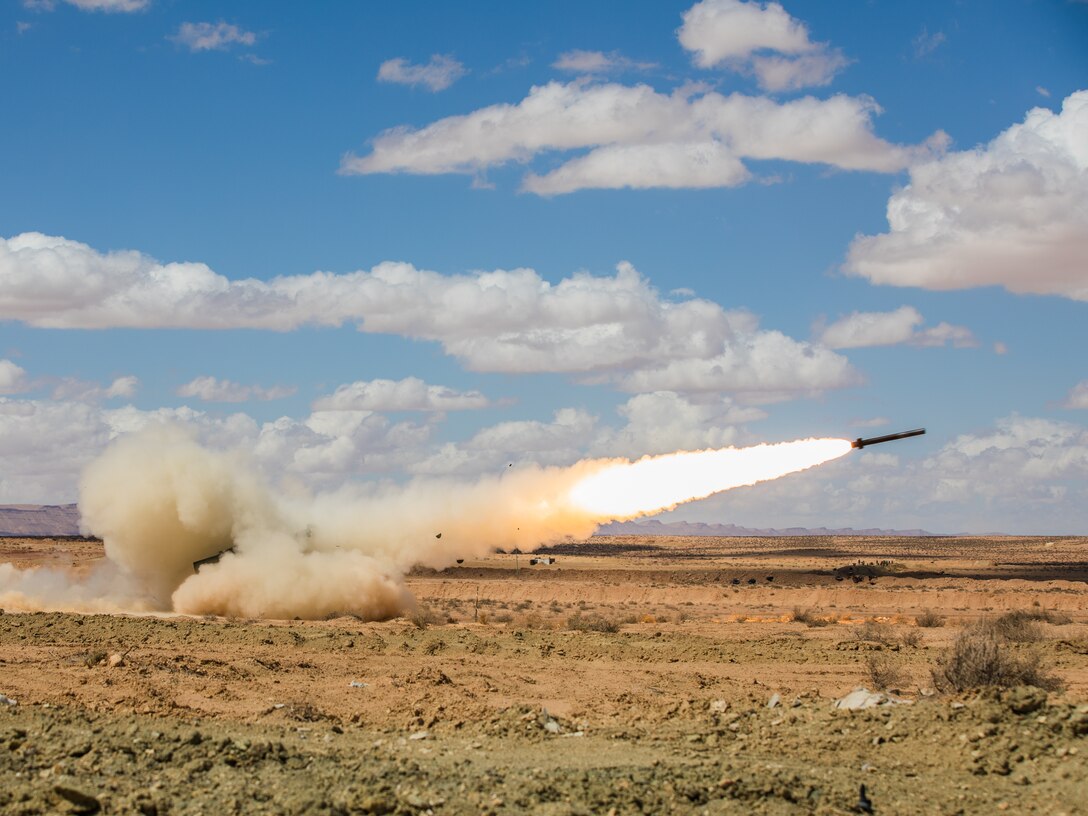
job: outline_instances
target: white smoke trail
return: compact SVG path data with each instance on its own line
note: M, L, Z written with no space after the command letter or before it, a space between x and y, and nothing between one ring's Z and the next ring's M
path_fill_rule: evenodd
M846 440L809 440L750 448L675 454L638 460L586 460L567 468L528 467L470 483L442 480L417 480L404 485L357 486L318 496L277 496L241 455L203 449L180 427L156 426L117 441L84 472L79 505L85 530L104 539L107 562L86 581L75 581L59 571L0 569L0 603L26 608L167 610L267 618L319 618L341 612L376 620L396 616L414 604L401 579L414 564L443 568L462 558L482 555L499 547L527 549L567 538L586 538L600 523L653 513L724 489L778 477L843 455L851 448ZM219 561L194 571L193 562L230 549Z

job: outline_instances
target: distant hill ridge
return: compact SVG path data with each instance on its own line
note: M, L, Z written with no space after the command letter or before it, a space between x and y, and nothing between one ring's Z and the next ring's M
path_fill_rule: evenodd
M736 537L755 536L779 537L798 536L860 535L873 536L929 536L935 535L922 529L892 530L875 528L855 529L850 527L833 529L824 527L814 528L750 528L729 524L711 524L696 522L664 522L652 520L612 522L599 528L594 535L694 536Z
M711 524L696 522L664 522L652 520L646 520L609 523L599 528L595 535L689 536L713 536L724 537L767 536L771 537L844 535L891 536L928 536L933 534L921 529L904 530L837 528L751 528L728 524ZM77 504L60 505L0 505L0 536L69 536L80 534Z
M0 536L38 536L43 537L79 535L79 513L76 503L63 505L0 505Z

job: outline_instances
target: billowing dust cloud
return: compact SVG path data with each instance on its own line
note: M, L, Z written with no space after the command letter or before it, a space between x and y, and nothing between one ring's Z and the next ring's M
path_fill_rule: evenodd
M842 456L851 449L847 440L815 439L738 449L679 453L637 460L585 460L567 468L522 467L471 482L422 478L405 484L354 485L332 493L314 495L274 490L241 454L205 449L179 426L155 426L117 441L82 474L79 502L84 530L103 539L107 559L87 576L74 577L62 571L0 564L0 603L20 608L96 611L168 611L261 618L317 618L349 613L368 619L388 619L414 607L402 578L414 564L444 569L460 558L479 557L499 547L528 549L569 538L586 538L602 523L653 513L724 490L780 477ZM223 552L221 559L194 569L193 562Z

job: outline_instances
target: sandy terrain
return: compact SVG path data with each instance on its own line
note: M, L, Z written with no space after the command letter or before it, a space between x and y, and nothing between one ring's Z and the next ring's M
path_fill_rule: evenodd
M313 622L25 613L0 614L0 692L17 704L0 704L0 813L168 813L851 813L864 783L876 814L1088 813L1088 538L658 538L614 537L554 547L555 565L530 566L528 555L498 554L441 572L419 570L407 580L422 609L411 619L369 624L348 616ZM965 626L1015 610L1030 612L1032 638L1002 645L1011 654L1036 656L1064 689L934 693L931 668ZM71 564L78 572L102 557L99 543L78 540L0 539L0 559L19 566ZM832 701L879 679L912 702L859 711L836 710ZM926 609L945 621L937 627L915 625Z

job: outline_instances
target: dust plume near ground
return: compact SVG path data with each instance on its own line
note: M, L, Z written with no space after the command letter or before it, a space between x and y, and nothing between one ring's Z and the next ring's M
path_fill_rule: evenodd
M80 577L42 567L25 571L0 566L0 603L23 609L94 611L166 611L251 617L319 619L338 612L381 621L415 608L402 577L415 566L444 568L464 558L481 556L501 547L525 549L588 536L603 522L642 516L720 491L774 478L842 456L851 448L845 440L812 440L646 457L640 460L586 460L565 468L528 465L471 481L416 479L407 483L354 484L326 494L279 490L267 483L242 453L204 448L179 426L155 425L116 441L82 473L79 504L83 531L105 541L105 561ZM223 553L218 561L195 568L194 563Z
M306 622L205 615L0 614L0 692L14 704L0 703L0 811L6 814L87 813L217 814L221 813L424 814L836 814L853 812L863 783L877 814L1083 814L1088 728L1088 539L887 537L665 538L625 536L573 541L545 551L556 563L530 566L528 555L491 553L445 569L415 568L402 582L418 603L409 617L369 623L349 614ZM1036 665L1061 687L937 691L932 673L964 633L1007 627L1001 653ZM102 544L80 540L0 539L0 560L19 568L45 564L84 572L104 559ZM863 710L837 710L834 701L879 681L902 703Z

